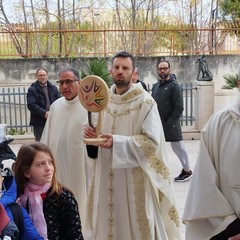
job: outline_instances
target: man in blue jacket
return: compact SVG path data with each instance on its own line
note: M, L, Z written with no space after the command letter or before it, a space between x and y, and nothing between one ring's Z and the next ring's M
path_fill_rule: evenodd
M36 74L37 80L33 83L31 85L28 90L27 95L27 106L30 112L30 125L33 126L33 130L34 136L36 141L40 141L43 130L48 116L50 106L54 101L60 97L60 93L55 85L52 84L48 79L48 74L47 70L43 68L39 68L36 72Z

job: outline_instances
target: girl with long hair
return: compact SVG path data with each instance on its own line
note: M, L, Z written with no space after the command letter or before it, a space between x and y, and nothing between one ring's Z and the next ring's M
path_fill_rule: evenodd
M49 148L44 144L38 142L30 144L26 144L21 147L18 153L14 169L18 192L20 205L26 208L37 230L45 239L52 240L67 240L71 239L78 240L82 240L83 238L81 230L81 224L77 201L71 191L57 181L56 176L56 167L54 158Z

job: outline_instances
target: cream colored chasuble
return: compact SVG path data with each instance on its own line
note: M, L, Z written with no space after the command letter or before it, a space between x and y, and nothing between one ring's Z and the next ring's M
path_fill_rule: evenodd
M95 177L92 182L88 203L88 239L101 240L111 239L120 240L155 240L180 239L179 230L180 225L177 211L175 205L170 173L166 163L166 156L164 135L156 103L150 95L142 88L141 84L134 84L129 91L122 95L118 95L114 94L114 85L110 90L110 103L104 112L103 121L103 133L109 133L113 134L113 146L112 150L99 148L99 153L98 158L95 163Z

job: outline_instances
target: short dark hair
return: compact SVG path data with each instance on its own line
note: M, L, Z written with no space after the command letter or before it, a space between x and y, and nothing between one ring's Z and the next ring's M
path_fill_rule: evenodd
M166 60L160 59L159 61L158 59L157 66L158 69L159 64L163 62L166 62L168 65L169 70L170 68L170 62Z
M39 68L36 70L36 76L40 70L44 70L48 75L48 71L44 68L43 67Z
M135 68L135 60L133 56L133 55L126 51L121 51L119 52L113 57L112 62L112 64L115 59L116 58L120 57L125 58L130 58L132 61L133 71Z
M69 71L73 73L77 80L81 79L80 78L79 70L78 72L76 69L70 68L66 68L62 70L61 70L58 75L59 76L64 72L69 72Z

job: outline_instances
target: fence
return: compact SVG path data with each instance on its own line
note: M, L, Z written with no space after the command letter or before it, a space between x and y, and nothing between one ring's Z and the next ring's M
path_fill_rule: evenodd
M195 88L192 83L181 83L181 88L182 86L184 105L184 109L183 113L181 117L181 125L184 126L188 127L189 126L193 126L195 120L194 113L194 90L196 90L196 86Z
M0 87L0 122L7 124L8 130L12 135L16 134L20 135L25 133L32 133L32 128L29 124L30 118L30 113L27 108L27 104L26 97L28 87L24 86L20 86L18 87ZM193 95L194 88L192 83L181 83L183 91L184 106L184 110L183 114L181 118L181 122L182 126L193 126L193 122L195 121L194 114L194 108L193 110L194 102L194 93Z
M191 29L149 29L129 30L125 29L121 30L81 30L77 29L65 30L30 30L28 31L19 29L14 31L8 31L3 28L0 32L0 58L42 58L65 57L69 58L84 57L104 57L111 56L121 49L125 49L137 56L159 56L163 55L172 56L183 55L216 54L239 54L240 50L238 34L240 33L238 28Z
M0 90L0 119L1 123L5 123L10 131L11 134L18 134L20 135L25 133L26 132L30 133L32 130L31 126L29 124L30 118L30 114L27 108L26 96L27 92L27 87L22 87L18 86L20 87L1 87Z

